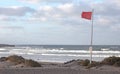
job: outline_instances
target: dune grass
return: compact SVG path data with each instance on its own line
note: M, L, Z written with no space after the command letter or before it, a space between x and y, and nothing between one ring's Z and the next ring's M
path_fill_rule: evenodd
M26 59L21 56L16 55L12 55L7 57L2 57L0 58L1 62L6 61L8 61L14 63L15 65L22 64L23 64L28 67L41 67L41 64L36 61L30 59Z
M92 62L90 65L90 61L88 59L80 61L79 63L80 65L88 67L88 68L93 67L104 65L109 65L113 66L120 67L120 57L116 57L114 56L106 58L99 62L93 61Z
M35 67L41 67L41 65L37 62L33 60L29 59L30 60L26 60L25 63L26 66Z
M14 63L17 64L15 65L20 64L25 62L25 59L21 56L16 55L13 55L6 57L7 61L9 61Z
M93 67L104 65L109 65L113 66L120 67L120 57L116 57L114 56L106 58L101 61L97 62L96 61L92 61L91 65L90 62L88 59L84 60L74 60L63 63L65 64L70 63L76 61L78 61L78 65L79 63L80 65L88 67L88 68ZM16 65L20 64L24 64L25 66L32 67L41 67L41 64L36 61L30 59L26 59L21 56L15 55L10 55L12 56L5 57L1 57L0 60L1 62L6 61L8 61L14 63Z

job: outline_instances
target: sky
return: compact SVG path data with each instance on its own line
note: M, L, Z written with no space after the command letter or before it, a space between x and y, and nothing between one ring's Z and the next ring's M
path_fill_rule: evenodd
M84 11L92 11L93 8L94 10L93 17L94 27L93 44L96 45L120 45L120 0L0 0L0 44L28 44L47 45L88 45L90 44L91 30L91 22L92 21L81 18L81 13Z

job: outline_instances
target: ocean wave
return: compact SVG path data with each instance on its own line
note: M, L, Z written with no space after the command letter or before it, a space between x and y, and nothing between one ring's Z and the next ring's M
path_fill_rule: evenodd
M66 50L52 49L30 49L26 52L39 53L90 53L90 51L88 50ZM120 53L120 51L116 51L111 50L107 51L91 51L94 53Z
M30 48L11 48L7 49L3 48L0 48L0 53L4 54L2 53L16 54L23 54L34 55L38 55L36 54L41 55L41 54L44 55L55 55L58 56L56 55L61 56L59 55L64 56L82 56L80 57L85 56L87 56L85 57L89 56L90 51L88 50L65 50L64 48L58 49L52 49L38 48L33 48L35 49L28 47ZM93 55L98 56L100 56L100 54L105 55L119 55L120 53L120 51L116 51L110 50L108 51L92 51Z
M90 51L88 50L66 50L52 49L36 49L38 50L34 49L31 49L26 52L37 53L90 53ZM109 51L91 51L94 53L99 53L97 54L104 53L108 54L111 53L120 53L120 51L115 51L111 50Z
M7 50L4 48L0 48L0 51Z
M71 54L58 54L60 55L56 54L42 54L40 55L51 56L69 56L73 57L71 56L76 57L90 57L90 54L83 55L79 55L73 54L75 55ZM94 57L109 57L114 55L91 55ZM120 55L115 55L118 56L120 57Z

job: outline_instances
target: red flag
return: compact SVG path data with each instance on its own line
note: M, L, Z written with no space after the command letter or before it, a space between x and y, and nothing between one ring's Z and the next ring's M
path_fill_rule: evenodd
M82 12L82 13L81 17L86 19L91 20L92 16L92 12Z

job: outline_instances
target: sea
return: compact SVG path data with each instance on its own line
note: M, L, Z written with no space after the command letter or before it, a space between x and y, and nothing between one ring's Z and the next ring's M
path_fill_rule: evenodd
M41 62L65 62L75 59L73 60L79 59L83 60L86 59L90 59L90 54L89 47L91 46L87 45L15 45L15 47L1 47L0 50L0 57L6 57L12 55L18 55L23 57L27 59L31 59ZM92 60L96 61L100 61L107 57L114 56L120 57L120 45L93 45L92 58Z

